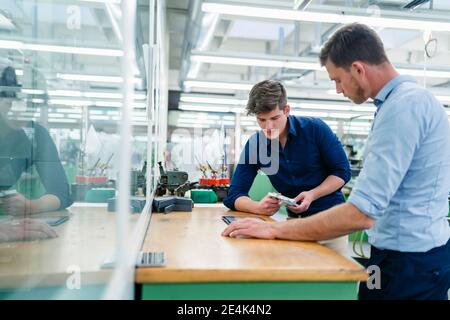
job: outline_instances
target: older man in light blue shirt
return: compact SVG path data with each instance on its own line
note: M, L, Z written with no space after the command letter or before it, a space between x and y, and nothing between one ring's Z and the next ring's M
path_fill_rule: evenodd
M388 59L381 40L374 30L362 24L350 24L339 29L322 48L320 56L321 64L325 66L331 80L335 82L337 91L358 104L372 98L378 109L365 151L364 166L347 203L339 205L307 218L275 223L269 223L245 219L232 223L222 234L231 237L248 236L269 239L312 240L322 240L334 238L357 230L368 229L371 255L367 265L378 266L380 283L371 286L361 283L359 289L359 299L447 299L450 285L450 228L446 218L448 210L447 196L450 189L450 131L447 116L442 106L427 90L421 87L411 78L399 75Z
M379 249L386 249L405 252L424 252L447 243L450 236L449 225L446 218L448 211L448 192L450 188L450 135L448 119L443 107L429 91L418 85L413 78L406 76L397 76L386 84L373 100L377 108L372 131L368 138L364 160L364 169L359 176L348 200L376 222L373 228L367 231L370 243Z

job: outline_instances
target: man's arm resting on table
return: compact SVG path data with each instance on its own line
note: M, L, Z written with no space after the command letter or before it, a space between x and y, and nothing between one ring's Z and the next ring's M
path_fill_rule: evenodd
M248 212L258 214L272 215L278 211L280 207L280 201L276 199L266 196L260 201L255 201L246 196L241 196L235 200L234 207L239 211Z
M50 211L54 211L59 209L61 205L61 202L58 197L52 194L47 194L45 195L44 195L38 199L34 200L29 200L28 207L28 211L26 212L32 213L36 213Z
M232 223L223 231L222 235L232 237L243 236L268 239L277 239L296 240L315 241L332 239L359 230L370 229L376 221L363 213L355 206L350 203L344 203L307 218L290 220L281 222L270 222L256 221L249 219L245 219Z
M252 200L248 197L246 196L242 196L236 199L234 204L236 209L239 211L254 213L257 211L258 206L258 202Z

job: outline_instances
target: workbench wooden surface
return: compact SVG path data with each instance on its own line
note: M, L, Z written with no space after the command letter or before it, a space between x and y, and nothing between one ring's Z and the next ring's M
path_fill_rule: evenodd
M286 241L281 240L238 239L220 236L222 231L227 225L221 220L222 215L250 216L249 214L230 211L224 207L220 208L194 208L193 212L172 212L166 215L153 213L149 228L142 250L147 251L164 251L166 256L166 263L165 267L138 268L136 274L136 282L141 284L150 283L223 282L306 281L363 281L367 280L367 274L362 266L315 242Z
M53 227L58 234L58 238L41 240L0 243L0 288L32 287L41 286L65 286L68 277L73 273L79 271L81 278L82 285L89 284L98 284L105 283L110 277L112 270L100 268L105 258L112 255L116 247L115 239L116 229L116 213L107 212L106 206L100 206L73 206L67 210L48 213L32 216L38 218L49 216L69 215L69 220L58 226ZM131 219L135 221L138 215L134 215Z

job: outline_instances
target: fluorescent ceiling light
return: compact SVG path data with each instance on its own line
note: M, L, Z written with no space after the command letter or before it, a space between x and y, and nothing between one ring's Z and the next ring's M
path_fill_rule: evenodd
M21 92L25 94L36 95L41 95L45 94L45 91L44 90L34 89L21 89Z
M376 111L376 107L369 105L361 105L359 106L355 105L333 104L329 104L325 102L311 103L305 103L302 102L298 103L292 103L291 106L300 109L306 109L329 110L344 111L359 112L372 113Z
M48 116L54 118L63 118L65 117L64 114L56 113L49 113Z
M90 119L93 120L110 120L112 119L108 116L104 115L94 115L90 116Z
M91 102L93 101L81 100L74 100L56 99L50 99L49 102L50 105L57 105L76 106L86 106L94 104Z
M210 128L210 126L206 124L201 124L195 123L197 124L181 124L177 125L177 127L181 127L196 128Z
M81 94L85 97L90 98L98 98L115 99L120 99L122 98L122 94L118 93L99 92L98 92L84 92Z
M236 83L226 82L201 81L193 80L187 80L183 82L186 87L210 88L219 89L240 90L246 91L250 91L253 86L253 84Z
M48 122L57 123L75 123L79 122L75 119L68 119L62 118L64 119L48 119Z
M292 115L301 116L308 116L324 118L327 117L328 113L324 112L307 111L301 110L292 110L291 113Z
M2 40L0 40L0 48L7 49L18 49L18 50L22 49L23 45L23 43L18 41Z
M116 101L99 101L83 100L61 99L50 99L49 102L50 105L59 105L76 107L85 106L109 107L118 108L122 107L122 102ZM142 108L143 104L145 109L145 104L135 103L133 103L133 108L138 108L136 109Z
M94 75L72 74L61 74L57 73L57 78L65 80L80 81L104 82L113 83L119 83L123 82L123 81L122 77L114 76L98 76Z
M100 76L96 75L74 74L65 74L57 73L56 77L63 80L76 81L85 81L96 82L117 83L121 83L123 82L123 78L119 76ZM134 78L134 83L138 83L142 80L139 78Z
M9 49L24 50L37 51L59 53L73 54L88 55L109 56L114 57L120 57L124 55L122 50L111 49L89 48L82 47L60 46L53 45L33 44L28 44L18 41L0 40L0 48Z
M101 56L120 57L124 55L122 50L109 49L87 48L80 47L58 46L49 45L31 44L24 44L23 49L27 50L48 52L59 53L75 54L86 55L96 55Z
M82 115L78 114L67 114L67 118L80 119L82 118Z
M122 103L121 102L117 102L101 101L96 101L98 102L94 102L95 107L96 106L103 107L116 107L118 108L122 107Z
M285 62L281 61L271 60L259 59L239 58L220 56L195 55L191 55L191 60L197 62L209 63L226 64L236 65L251 66L256 66L273 67L280 68L285 66Z
M303 103L299 102L301 103L293 103L290 105L301 110L302 109L308 109L327 110L334 110L347 111L351 111L351 107L346 105L333 105L314 103Z
M376 27L404 29L440 31L450 31L450 23L425 20L398 18L376 17L377 16L346 14L344 11L342 14L334 13L328 13L279 9L267 8L251 6L234 5L217 3L202 3L202 11L207 12L225 14L235 16L252 17L262 19L271 19L310 22L321 22L341 24L346 24L355 22L359 22Z
M53 109L55 111L53 112L63 113L74 114L72 113L81 114L82 112L82 110L81 109L69 108L57 108Z
M118 4L122 3L121 2L121 0L77 0L81 2L86 2L101 3Z
M325 68L319 65L321 64L317 63L300 62L292 61L288 61L285 63L285 67L291 69L308 70L325 71Z
M294 115L304 116L308 116L324 118L348 119L351 119L356 117L360 118L360 116L353 113L337 112L325 112L321 111L303 110L297 110L299 109L291 111L293 112L290 113Z
M233 57L227 56L203 55L201 54L193 53L191 56L191 60L195 62L209 63L224 64L234 65L267 67L280 68L299 69L304 70L324 70L319 63L311 62L291 61L287 60L256 58Z
M246 105L247 101L247 100L236 99L232 98L226 98L208 97L190 96L182 95L180 98L180 102L199 103L221 104L226 105L237 105L241 106Z
M421 77L425 76L429 78L449 78L450 80L450 73L449 71L429 70L424 71L423 69L415 69L401 68L397 68L397 69L401 74L406 75Z
M180 110L192 111L211 112L232 112L230 107L214 106L191 105L184 104L180 104L179 107Z
M55 96L72 97L82 97L82 95L81 91L63 90L49 90L48 93L51 96Z
M101 99L122 99L122 94L114 92L103 92L89 91L85 92L74 90L49 90L48 93L51 96L74 97L98 98ZM26 94L35 95L41 95L45 94L45 90L27 89L22 89L21 91ZM147 98L146 94L136 93L135 92L134 97L137 100L143 100Z

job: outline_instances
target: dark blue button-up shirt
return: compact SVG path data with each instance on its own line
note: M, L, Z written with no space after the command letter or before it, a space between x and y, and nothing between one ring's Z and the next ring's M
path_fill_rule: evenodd
M13 129L7 128L5 124L0 121L0 126L4 126L0 140L0 190L5 190L11 188L20 178L23 172L30 172L31 168L35 166L47 194L55 195L60 201L60 210L64 209L73 203L67 178L59 158L58 152L55 145L48 132L44 127L37 123L31 121L24 129Z
M264 136L262 131L257 132L247 141L232 179L228 194L223 203L232 210L236 210L234 203L240 196L247 196L258 170L266 173L275 189L284 195L293 198L302 192L310 190L320 185L328 176L333 175L341 178L347 183L351 177L350 166L342 146L337 137L323 121L317 118L288 116L288 138L283 150L277 140L277 148L272 147L272 141ZM339 190L314 201L306 212L301 215L310 215L344 202L343 194Z

